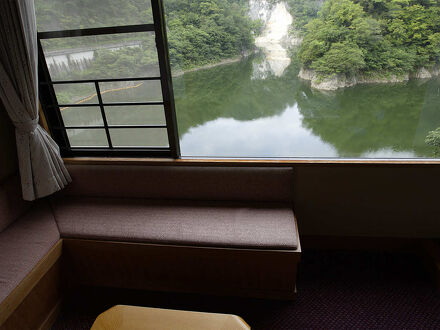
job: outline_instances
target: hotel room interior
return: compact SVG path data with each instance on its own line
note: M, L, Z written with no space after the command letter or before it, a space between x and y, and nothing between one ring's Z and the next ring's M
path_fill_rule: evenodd
M268 6L272 15L289 15L296 0L258 1L225 0L199 1L146 0L126 1L146 8L145 21L139 21L118 1L2 0L0 6L0 330L52 329L440 329L440 161L438 152L428 157L411 144L412 156L394 157L400 149L392 146L379 157L365 156L373 147L357 153L341 146L343 138L332 141L338 156L289 154L295 147L308 149L307 140L296 143L289 134L283 141L268 139L278 127L258 126L258 120L277 120L283 133L282 113L254 117L221 115L212 118L208 108L195 123L191 110L198 101L206 108L247 107L254 98L264 108L267 95L278 92L295 63L288 60L282 71L269 60L273 53L245 55L234 61L225 56L219 66L203 60L175 69L176 46L194 26L176 22L177 6L214 6L222 15L241 6ZM108 56L135 56L141 50L148 53L153 48L155 61L146 63L146 72L96 71L94 65ZM369 87L357 86L322 92L303 81L296 98L313 109L312 100L331 100L365 88L377 91L387 84ZM388 90L394 93L399 88L425 88L421 103L429 103L440 113L439 77L428 80L401 82ZM236 72L249 72L248 83L255 88L239 101L220 93L226 76ZM81 21L79 6L96 2L97 12L115 22ZM205 90L200 79L216 80L220 95L188 93L190 86ZM148 122L127 113L142 106L150 112L161 110L161 115ZM299 129L317 134L319 114ZM362 144L364 131L359 130L343 143ZM348 2L361 8L360 0L328 0L324 7ZM215 135L220 124L244 133ZM390 127L370 134L370 142L392 131ZM285 21L261 16L259 23L277 24ZM266 56L266 62L249 62L249 56ZM210 19L213 12L206 9L196 20ZM320 139L330 145L329 131L322 130ZM224 24L240 23L238 15ZM256 38L257 47L264 47L264 39ZM177 25L182 29L177 37L173 34ZM240 82L229 88L240 90ZM332 134L344 127L332 127ZM418 132L426 126L415 124ZM293 74L296 83L299 69Z

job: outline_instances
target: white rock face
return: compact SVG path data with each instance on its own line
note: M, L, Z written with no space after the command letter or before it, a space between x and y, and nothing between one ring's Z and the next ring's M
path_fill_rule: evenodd
M414 75L415 78L422 79L427 79L432 78L432 75L430 71L429 71L424 67L423 67L418 70L417 71Z
M280 77L284 72L286 68L290 65L291 61L288 51L293 42L289 36L289 30L292 23L293 19L286 7L285 2L279 2L274 5L269 4L266 0L259 1L255 0L250 0L250 16L254 19L261 19L264 23L264 29L262 33L255 41L256 46L263 50L265 57L264 63L254 64L254 79L266 79L270 74ZM294 42L299 42L295 38Z
M266 24L270 17L272 10L273 4L271 4L266 0L249 0L249 14L252 20L256 20L259 19L265 24Z
M288 32L289 28L293 21L292 17L288 11L284 2L278 2L272 10L269 17L266 21L265 27L262 35L256 38L256 45L260 47L264 47L270 44L280 44L284 38L288 37Z
M325 91L333 91L342 88L350 87L359 84L384 83L397 83L406 81L410 78L409 74L405 74L401 76L392 75L385 77L378 77L364 76L360 75L355 77L348 77L343 74L335 74L330 76L323 79L320 79L318 75L315 71L308 69L302 68L299 73L298 77L305 80L311 81L311 87L317 89Z

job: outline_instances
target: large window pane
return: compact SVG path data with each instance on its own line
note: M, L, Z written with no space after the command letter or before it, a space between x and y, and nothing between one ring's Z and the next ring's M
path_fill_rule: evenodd
M100 107L64 107L60 108L60 109L65 126L103 126L103 119L101 113Z
M62 80L70 80L116 78L129 78L158 76L160 72L154 34L153 32L141 32L137 33L116 34L49 39L41 40L47 64L53 81Z
M271 1L240 1L214 0L209 7L204 1L180 2L165 0L175 100L182 156L260 157L367 158L440 158L440 36L440 3L436 1L281 0Z
M106 82L100 83L100 87L103 101L104 103L127 102L158 102L162 101L162 92L160 80L153 80L151 81L135 81L113 82Z
M113 0L68 0L35 0L38 30L43 31L63 30L127 25L153 23L153 19L150 0L133 0L129 1Z
M106 106L105 109L107 121L109 125L165 125L166 123L164 109L163 105L158 105L148 106L142 105L144 106Z
M123 129L117 128L119 129L110 129L110 133L112 141L113 147L167 147L169 146L167 134L167 130L164 128L131 128Z
M67 133L70 143L72 147L108 147L108 143L105 131L104 129L66 129Z

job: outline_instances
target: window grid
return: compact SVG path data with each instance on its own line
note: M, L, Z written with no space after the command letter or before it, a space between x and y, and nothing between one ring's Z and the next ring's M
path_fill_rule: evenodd
M176 121L170 68L169 64L167 43L163 10L163 3L159 0L152 0L152 5L154 24L106 27L58 31L38 32L40 93L40 100L44 111L53 137L60 147L62 155L66 157L79 156L129 156L168 157L179 158L180 154ZM46 39L128 33L134 32L155 32L156 44L159 62L160 76L152 77L121 78L105 79L92 79L52 81L47 65L40 40ZM148 102L103 102L100 83L109 82L123 82L126 81L160 81L162 93L162 101ZM106 113L106 108L116 106L141 106L144 105L161 105L165 114L165 125L108 125ZM168 147L114 147L109 129L132 129L134 128L166 128L168 137ZM58 104L54 86L65 84L80 84L93 83L96 91L97 103L71 104ZM90 126L74 125L65 125L62 117L60 107L99 107L102 118L103 126L97 125ZM105 129L108 147L71 147L67 133L67 129Z

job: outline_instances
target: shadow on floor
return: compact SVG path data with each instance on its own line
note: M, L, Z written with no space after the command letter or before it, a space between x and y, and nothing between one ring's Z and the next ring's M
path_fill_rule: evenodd
M323 251L308 251L303 253L297 280L298 294L296 300L288 302L188 294L163 293L129 290L98 288L82 288L67 298L53 329L57 330L66 329L89 329L97 315L116 304L122 304L196 311L236 314L242 317L253 329L404 329L440 329L440 296L425 273L420 260L414 255L403 253Z

